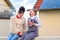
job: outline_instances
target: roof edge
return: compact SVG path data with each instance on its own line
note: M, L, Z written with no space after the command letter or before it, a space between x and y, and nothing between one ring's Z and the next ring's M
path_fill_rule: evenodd
M52 9L39 9L39 11L45 11L50 10L48 11L55 10L60 10L60 8L54 8Z
M11 9L15 12L16 10L9 0L4 0L8 5L8 7L9 5Z

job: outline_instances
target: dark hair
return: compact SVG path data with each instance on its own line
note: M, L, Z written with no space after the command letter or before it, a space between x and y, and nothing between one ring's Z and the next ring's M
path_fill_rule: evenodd
M31 9L34 11L35 15L37 15L37 10L35 9Z
M20 13L24 13L25 12L25 8L22 6L20 7L18 12Z

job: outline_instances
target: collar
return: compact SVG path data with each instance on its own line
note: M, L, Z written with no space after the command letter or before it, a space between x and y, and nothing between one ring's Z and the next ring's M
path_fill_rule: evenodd
M33 19L37 16L32 16L34 17L29 17L32 19Z

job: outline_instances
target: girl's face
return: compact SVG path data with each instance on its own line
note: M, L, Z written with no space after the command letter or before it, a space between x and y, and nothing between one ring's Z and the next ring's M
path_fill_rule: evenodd
M30 14L31 18L33 16L35 16L35 12L32 10L31 9Z
M23 13L19 14L20 13L17 14L20 19L23 15Z

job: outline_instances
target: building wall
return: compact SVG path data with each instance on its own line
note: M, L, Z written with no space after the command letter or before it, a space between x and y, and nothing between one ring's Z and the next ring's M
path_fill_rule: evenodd
M0 19L0 36L7 36L9 31L9 20ZM5 12L3 11L10 8L9 7L5 1L4 0L0 0L0 15L1 17L1 12Z
M40 11L40 19L42 23L42 27L39 27L39 35L42 36L60 36L60 10L51 10L47 11Z
M2 4L8 6L4 0L0 0L0 4Z
M0 36L8 36L10 29L10 21L6 19L0 19Z
M2 12L7 9L8 11L9 7L5 1L4 0L0 0L0 12Z

